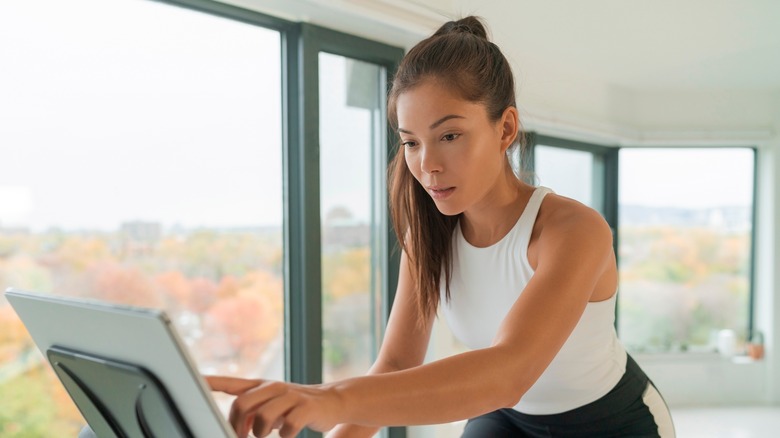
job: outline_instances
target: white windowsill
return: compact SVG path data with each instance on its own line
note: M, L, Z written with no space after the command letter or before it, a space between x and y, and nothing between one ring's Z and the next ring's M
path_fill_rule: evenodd
M726 357L714 352L682 352L670 353L635 353L630 355L639 363L652 364L698 363L706 363L711 364L720 363L727 364L729 363L743 365L757 365L765 363L765 359L755 360L746 355L738 355L731 357Z

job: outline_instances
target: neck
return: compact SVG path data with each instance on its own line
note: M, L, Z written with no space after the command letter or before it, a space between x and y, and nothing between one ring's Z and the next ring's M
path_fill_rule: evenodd
M492 245L504 237L515 224L522 213L535 187L518 180L514 173L510 169L501 176L485 198L463 214L460 221L461 230L468 243L478 247L484 247Z

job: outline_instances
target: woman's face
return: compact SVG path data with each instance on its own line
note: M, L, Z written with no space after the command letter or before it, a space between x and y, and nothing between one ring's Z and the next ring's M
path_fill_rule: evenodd
M414 177L426 190L432 198L440 212L446 215L455 215L479 206L497 182L499 177L505 169L505 150L514 139L514 135L507 143L505 132L506 127L502 120L491 122L484 104L470 102L453 93L436 81L427 80L398 96L396 107L399 131L407 165Z

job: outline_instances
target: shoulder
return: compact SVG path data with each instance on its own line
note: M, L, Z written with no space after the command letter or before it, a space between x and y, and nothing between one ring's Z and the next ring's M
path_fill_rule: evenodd
M578 244L599 247L612 247L612 232L607 222L598 211L573 199L553 193L548 193L541 205L536 224L539 243L545 246L554 246L565 245L569 248Z

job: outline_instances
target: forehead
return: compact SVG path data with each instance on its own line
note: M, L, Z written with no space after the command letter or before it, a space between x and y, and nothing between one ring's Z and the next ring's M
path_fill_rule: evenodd
M433 80L427 80L414 87L400 94L396 102L396 112L399 128L412 128L417 125L424 125L438 119L447 114L456 114L467 118L487 118L487 111L483 104L465 99L455 90L441 82Z

